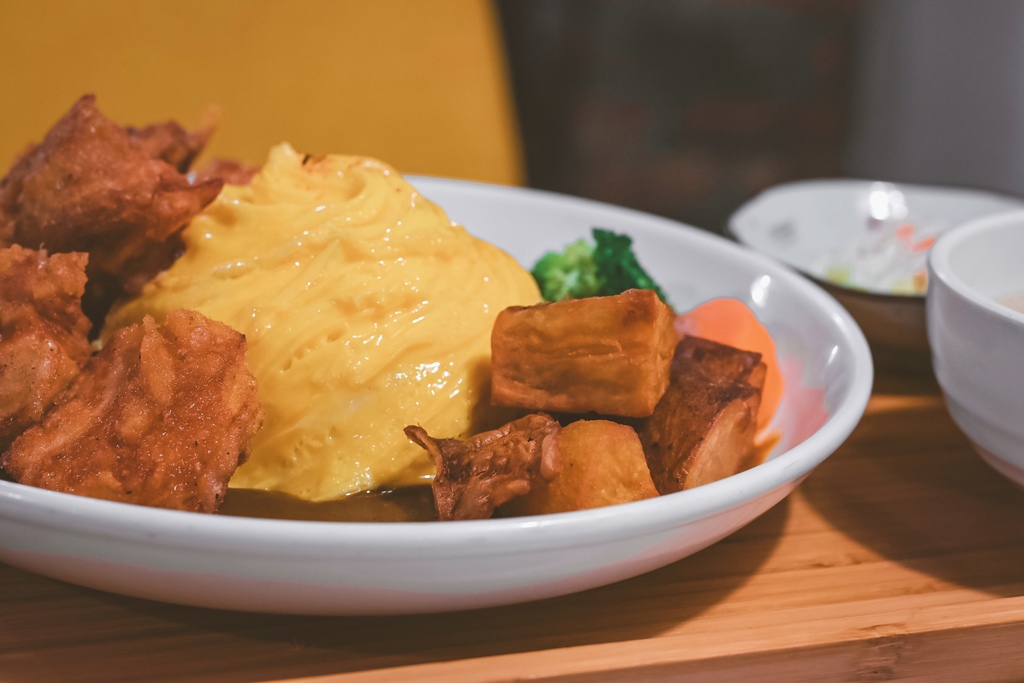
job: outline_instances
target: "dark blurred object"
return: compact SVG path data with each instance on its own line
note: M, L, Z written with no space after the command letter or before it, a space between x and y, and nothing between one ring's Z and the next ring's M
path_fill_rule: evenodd
M841 164L849 110L851 57L859 0L691 1L498 0L523 132L528 178L531 186L597 199L657 213L721 233L728 215L745 200L768 186L801 178L843 175Z

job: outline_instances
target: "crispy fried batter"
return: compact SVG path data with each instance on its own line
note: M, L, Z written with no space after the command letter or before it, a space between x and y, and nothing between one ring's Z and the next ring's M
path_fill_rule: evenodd
M206 512L216 511L235 468L247 458L249 441L261 422L256 382L245 364L245 336L194 311L177 310L169 314L165 324L159 326L150 318L116 332L40 424L23 433L0 459L7 472L20 483L81 495L159 507Z
M558 438L561 428L555 420L545 414L531 414L491 431L480 433L466 440L432 438L420 426L407 426L404 431L409 438L428 451L437 468L433 484L435 502L440 520L484 519L491 517L496 507L551 481L559 472Z
M248 185L260 169L232 159L216 158L196 172L196 177L201 180L215 178L222 180L224 184L241 185Z
M754 465L753 442L761 393L760 387L750 384L749 380L763 381L764 366L758 353L744 351L688 335L678 345L672 362L669 386L652 415L639 423L637 427L654 483L661 494L692 488L735 474Z
M153 124L141 128L127 127L126 132L133 142L144 151L149 158L162 160L174 167L181 173L187 172L196 157L201 153L213 132L212 126L195 131L187 131L174 120Z
M53 254L15 246L0 250L0 451L6 449L15 437L30 426L40 421L55 399L77 376L88 359L90 351L88 337L90 324L82 312L81 299L86 281L85 269L88 258L85 253Z
M595 413L628 417L645 417L650 415L668 384L669 367L677 338L673 325L674 313L653 291L633 289L614 296L594 297L504 309L496 318L492 334L492 400L496 405L568 413Z
M155 273L152 252L160 252L163 244L218 195L223 183L215 177L193 183L160 156L182 161L195 141L172 141L175 136L166 125L136 132L134 136L102 115L96 108L93 95L83 96L49 132L43 141L23 155L0 183L0 238L34 249L45 247L51 252L82 251L89 253L90 290L94 281L103 291L121 288L128 293Z

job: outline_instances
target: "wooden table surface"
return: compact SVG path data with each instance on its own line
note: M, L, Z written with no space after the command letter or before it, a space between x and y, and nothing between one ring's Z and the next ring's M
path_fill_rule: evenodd
M376 618L313 618L242 614L166 605L78 588L0 565L0 681L250 681L308 679L320 681L483 681L528 679L570 681L746 681L1024 680L1024 493L990 470L971 450L948 416L932 378L882 375L861 425L842 448L813 473L789 498L731 537L687 559L644 576L580 594L524 605L444 615Z

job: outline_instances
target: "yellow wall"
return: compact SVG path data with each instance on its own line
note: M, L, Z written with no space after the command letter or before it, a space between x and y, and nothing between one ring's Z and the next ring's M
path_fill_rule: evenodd
M259 165L271 145L287 140L303 152L364 154L379 157L403 171L515 184L523 179L518 136L495 11L485 0L0 0L0 170L29 142L38 140L81 93L95 92L101 110L120 124L141 124L172 118L191 128L200 124L211 104L220 109L220 126L206 156L231 156Z

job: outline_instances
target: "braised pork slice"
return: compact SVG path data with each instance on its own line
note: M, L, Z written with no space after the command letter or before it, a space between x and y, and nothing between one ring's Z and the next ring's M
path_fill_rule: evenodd
M737 349L704 339L688 336L678 343L671 367L669 386L651 416L639 422L637 428L655 485L661 495L709 483L737 473L754 465L754 438L764 372L760 354Z
M558 436L561 430L559 424L548 415L538 413L525 416L496 429L473 436L466 440L430 437L420 426L405 427L405 434L428 452L437 468L433 488L439 520L461 520L490 518L497 507L551 481L559 472Z

